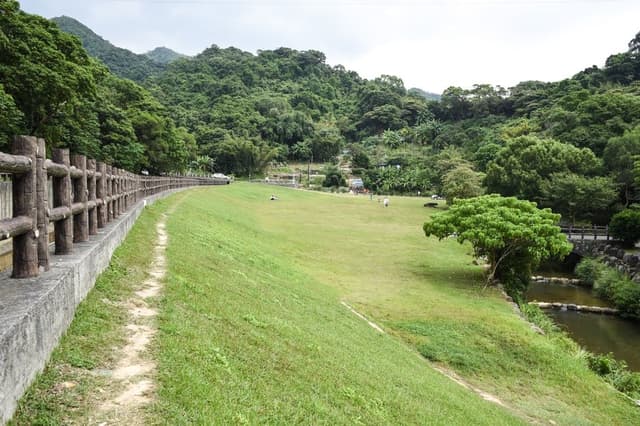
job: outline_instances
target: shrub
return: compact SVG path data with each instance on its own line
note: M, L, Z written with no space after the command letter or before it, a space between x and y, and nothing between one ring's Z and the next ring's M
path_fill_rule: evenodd
M634 282L623 274L612 268L603 266L602 269L594 283L593 287L596 294L613 302L616 308L624 315L636 318L640 318L640 284Z
M593 288L596 294L601 297L611 300L615 292L615 288L618 282L624 279L624 277L621 273L614 269L609 267L604 267L594 282Z
M560 330L556 323L551 319L536 305L531 305L527 303L521 303L519 306L524 317L530 322L542 329L545 333L549 334Z
M640 210L636 209L627 209L618 213L613 216L609 225L609 232L614 238L619 239L627 246L633 246L640 238Z
M334 165L329 165L325 167L324 172L325 178L323 182L323 187L333 187L335 188L346 185L346 181L342 173L338 167Z
M625 279L618 281L615 286L613 291L612 300L615 305L623 314L637 318L640 318L640 285L626 278Z
M624 361L614 359L612 354L597 354L587 353L585 358L590 369L601 376L618 390L634 398L640 397L640 374L629 371Z
M595 282L599 276L604 266L598 260L591 258L583 258L580 262L575 269L575 273L578 278L585 285L593 287Z

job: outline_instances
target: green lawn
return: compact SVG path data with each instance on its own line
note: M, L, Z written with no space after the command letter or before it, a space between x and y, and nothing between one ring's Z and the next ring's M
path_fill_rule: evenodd
M422 207L422 199L392 197L388 209L367 197L339 196L240 183L227 186L197 189L172 197L148 209L118 253L122 271L137 271L145 262L137 252L147 231L153 232L153 219L170 206L175 209L168 218L168 272L163 296L157 301L160 311L154 354L159 363L157 401L148 412L150 424L517 424L529 422L544 424L640 424L640 410L588 370L574 346L558 336L548 337L535 334L494 289L483 289L481 268L473 264L469 248L456 243L425 238L420 227L433 210ZM71 363L67 353L88 329L75 325L45 374L22 403L20 422L26 424L40 412L55 413L61 397L53 374ZM505 407L487 401L435 371L430 362L454 371L475 387L498 397ZM93 361L73 368L92 370L110 365L104 345L81 355ZM383 327L388 334L380 334L341 304L345 302ZM93 398L88 394L71 409L80 416ZM87 302L99 305L93 291ZM269 201L274 190L280 199ZM103 327L90 331L101 336ZM66 418L59 413L50 419ZM86 314L79 321L90 321Z
M201 195L188 198L170 218L169 275L158 355L161 360L161 396L158 408L163 417L191 423L218 416L221 422L244 419L251 423L276 422L352 423L358 420L366 424L463 422L486 423L514 422L513 413L525 421L573 423L639 423L640 410L590 372L564 339L541 337L534 332L493 289L483 290L482 269L472 263L468 248L451 241L426 240L420 228L430 212L420 199L392 197L390 208L368 198L278 189L279 201L268 201L273 187L238 184L222 189L200 190ZM458 372L475 386L500 398L510 409L504 410L484 401L434 372L416 353ZM381 336L340 304L343 300L383 326L393 337Z

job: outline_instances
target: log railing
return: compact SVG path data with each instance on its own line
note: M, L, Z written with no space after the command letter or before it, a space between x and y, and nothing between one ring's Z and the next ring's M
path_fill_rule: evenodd
M40 270L49 270L49 242L48 227L50 222L54 223L55 254L70 254L73 249L73 244L86 241L109 223L121 215L139 200L155 193L188 186L224 184L229 182L220 179L197 177L158 177L137 175L79 155L70 155L68 149L54 149L50 160L45 158L46 148L44 139L27 136L17 136L13 141L11 154L0 152L0 173L10 174L12 182L13 210L12 217L0 220L0 240L13 238L13 263L12 278L26 278L38 276ZM48 177L52 179L53 197L52 204L48 199Z

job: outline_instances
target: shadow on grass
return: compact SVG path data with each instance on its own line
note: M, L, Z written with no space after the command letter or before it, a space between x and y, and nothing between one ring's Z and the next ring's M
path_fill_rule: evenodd
M440 285L444 288L449 288L459 290L476 290L484 288L486 281L484 273L482 269L478 267L466 266L453 266L445 265L437 267L426 263L421 263L409 267L410 273L418 280L434 284Z

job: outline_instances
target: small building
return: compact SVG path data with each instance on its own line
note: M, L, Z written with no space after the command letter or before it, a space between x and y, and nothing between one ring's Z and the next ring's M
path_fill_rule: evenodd
M294 187L298 187L300 180L300 173L273 173L265 178L265 183L282 186Z
M364 184L362 179L360 178L352 178L348 180L348 182L349 188L355 192L360 192L364 190Z

